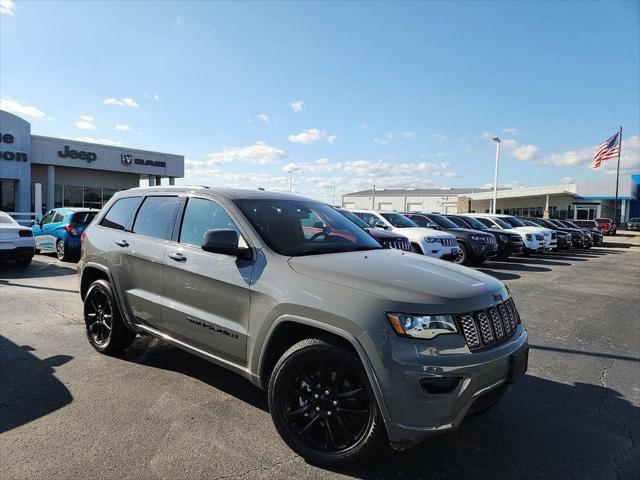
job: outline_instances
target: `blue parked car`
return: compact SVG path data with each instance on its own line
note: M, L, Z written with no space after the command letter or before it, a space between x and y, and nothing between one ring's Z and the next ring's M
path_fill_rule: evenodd
M73 257L78 258L80 253L81 241L81 235L84 230L100 210L81 208L58 208L49 211L44 215L39 223L33 222L32 228L36 246L36 253L43 251L48 251L55 252L59 260L68 260Z

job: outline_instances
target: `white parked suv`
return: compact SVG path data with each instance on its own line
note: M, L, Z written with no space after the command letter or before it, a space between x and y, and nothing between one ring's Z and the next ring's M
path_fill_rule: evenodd
M22 226L6 213L0 211L0 258L14 261L18 266L27 266L31 261L35 252L35 243L32 231L30 228Z
M412 247L412 251L432 257L447 260L453 260L459 255L459 248L455 235L429 228L420 227L411 220L399 213L395 212L380 212L372 210L352 210L355 214L361 218L373 228L391 231L402 234L410 240Z
M503 214L495 214L494 216L502 220L510 225L514 229L534 234L538 234L542 233L544 236L544 249L549 251L557 247L557 237L555 231L541 226L528 226L514 216Z
M514 228L499 215L487 214L467 213L466 215L475 218L490 228L499 229L503 230L507 233L518 234L522 239L525 247L523 253L525 256L536 252L542 252L546 249L545 244L545 238L543 232L534 232L528 231L518 228Z

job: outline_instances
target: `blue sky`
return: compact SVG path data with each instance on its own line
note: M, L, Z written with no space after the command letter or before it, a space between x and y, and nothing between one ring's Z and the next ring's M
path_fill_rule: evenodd
M0 92L3 107L31 121L33 134L92 139L127 146L183 154L187 160L186 183L288 190L288 170L293 171L294 191L326 200L337 194L371 187L422 187L483 186L493 182L494 133L504 138L500 185L540 185L615 174L615 161L597 170L591 169L593 147L624 126L623 170L640 171L640 2L395 2L313 3L27 2L0 0Z

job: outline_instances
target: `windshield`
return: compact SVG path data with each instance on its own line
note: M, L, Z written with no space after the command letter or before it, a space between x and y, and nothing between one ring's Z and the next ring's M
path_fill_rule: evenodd
M572 222L568 221L564 221L563 223L568 226L572 228L577 228L579 229L583 227L581 227Z
M416 223L409 219L403 215L396 213L381 213L382 216L393 226L397 228L404 228L417 227Z
M505 229L510 229L513 227L512 226L501 218L496 218L498 217L490 219L492 220L502 228Z
M487 230L490 228L489 227L480 221L475 218L471 217L467 217L465 216L461 219L465 222L472 228L478 230Z
M365 229L372 228L366 222L359 217L353 213L349 211L341 209L336 209L338 212L361 228Z
M234 202L248 219L268 246L281 255L292 256L312 255L376 249L382 248L370 235L333 208L327 205L311 201L293 200L259 199L261 200L238 200Z
M507 223L512 227L519 227L526 226L525 224L516 218L514 217L508 216L506 217L501 217L500 220L502 220Z
M3 212L0 212L0 224L13 224L15 223L12 218L7 214Z
M549 219L548 221L557 227L564 228L566 228L566 225L565 225L559 221L555 219Z
M430 220L438 225L443 228L458 228L458 226L450 220L440 215L432 214L428 216L429 221Z

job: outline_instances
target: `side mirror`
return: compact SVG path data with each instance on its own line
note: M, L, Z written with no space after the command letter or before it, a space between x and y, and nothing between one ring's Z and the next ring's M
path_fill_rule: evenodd
M251 254L250 249L238 246L239 242L239 235L235 230L225 229L217 229L215 230L209 230L205 232L201 247L204 251L229 255L236 256L240 258L247 259L251 258Z
M385 223L379 220L374 222L374 228L386 230L388 228Z
M39 224L40 223L35 220L31 220L30 224L31 226L32 227Z
M427 227L430 228L438 230L441 230L442 228L438 225L434 223L429 223L428 222Z
M313 229L314 228L319 229L324 229L324 225L323 222L319 221L317 221L312 224Z

